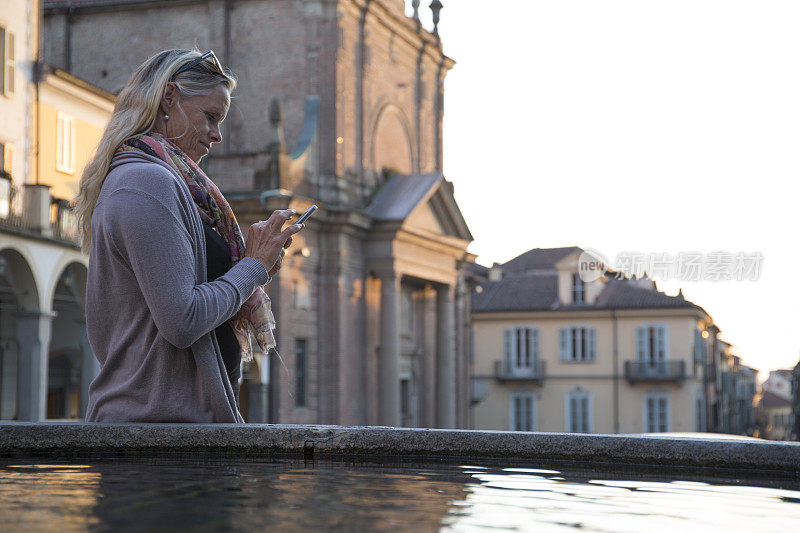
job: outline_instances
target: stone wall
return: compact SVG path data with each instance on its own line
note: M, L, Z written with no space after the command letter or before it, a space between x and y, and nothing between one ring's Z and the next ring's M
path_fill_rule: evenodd
M342 426L151 424L56 424L0 423L0 455L80 455L112 453L145 456L168 452L212 452L217 455L290 454L303 456L307 459L344 457L353 459L372 460L381 457L394 459L411 456L416 460L456 461L501 459L515 462L568 461L596 465L608 463L642 466L701 467L782 471L784 476L800 473L800 443L779 443L747 438L695 438L468 431L349 427Z

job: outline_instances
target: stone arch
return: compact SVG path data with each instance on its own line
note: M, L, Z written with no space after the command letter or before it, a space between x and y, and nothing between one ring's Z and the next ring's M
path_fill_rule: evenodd
M35 311L40 309L40 294L32 262L25 251L15 248L9 247L0 249L0 284L4 277L10 287L14 288L15 295L14 299L20 310Z
M375 184L384 169L404 174L410 174L415 172L417 155L414 146L411 123L401 108L390 102L383 102L379 106L371 125L369 139L369 167L366 174L371 176L372 183L366 183L371 186ZM365 177L368 181L371 177Z
M88 341L85 314L85 300L87 269L82 262L73 260L64 266L63 270L54 279L54 287L51 294L51 307L55 315L52 321L50 343L48 353L46 415L47 419L76 419L85 417L88 400L88 387L98 372L99 366Z
M39 291L31 264L26 257L24 251L9 247L0 250L0 419L13 420L38 420L37 413L31 410L30 404L39 393L34 384L38 376L35 362L39 360L40 347L39 328Z
M88 264L84 261L75 259L74 256L63 258L54 270L54 274L50 279L44 295L45 301L52 302L59 284L65 276L72 279L67 288L72 295L80 302L81 309L85 310L85 305L86 283L88 272Z
M88 273L88 268L82 261L72 260L68 260L61 268L57 276L53 277L48 291L51 301L55 296L56 291L60 289L76 299L80 304L80 309L85 310L85 304L86 284Z

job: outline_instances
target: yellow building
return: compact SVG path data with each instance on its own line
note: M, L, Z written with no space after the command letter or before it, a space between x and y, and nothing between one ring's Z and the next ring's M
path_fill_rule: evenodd
M652 280L624 280L607 274L594 281L584 282L578 272L579 247L535 249L489 271L487 280L476 287L472 307L474 345L472 426L477 429L598 433L648 433L705 431L706 407L703 388L707 345L703 333L713 320L703 309L681 296L670 296L658 291Z
M38 1L0 0L0 118L0 251L0 420L82 419L88 398L88 385L97 373L97 362L86 339L84 301L88 257L81 253L77 240L77 228L68 202L77 194L82 169L91 156L114 107L114 96L66 73L42 64L38 47L40 26Z
M114 96L60 69L44 66L39 89L39 122L40 126L39 151L39 183L50 185L50 193L53 198L70 200L77 194L82 170L93 154L113 110Z

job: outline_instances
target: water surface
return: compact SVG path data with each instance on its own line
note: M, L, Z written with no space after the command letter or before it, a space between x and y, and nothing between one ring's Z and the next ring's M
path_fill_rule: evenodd
M64 461L50 459L0 458L0 531L234 531L270 528L277 531L468 531L671 532L716 531L779 532L800 531L800 479L766 473L644 469L620 466L595 468L571 464L548 465L476 464L359 463L260 458L240 459L177 456L153 458L99 458Z

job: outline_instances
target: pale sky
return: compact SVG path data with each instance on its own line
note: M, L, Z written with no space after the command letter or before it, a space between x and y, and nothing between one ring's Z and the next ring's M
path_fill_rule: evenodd
M440 27L445 53L457 61L445 84L444 170L476 241L470 247L482 265L506 261L532 248L575 245L600 251L611 260L621 251L677 254L686 251L760 252L765 256L759 281L659 282L659 287L673 295L682 286L685 296L707 310L745 363L762 371L793 367L800 355L800 306L795 269L800 265L800 249L796 242L800 125L800 1L679 0L661 1L508 0L504 1L443 0ZM428 0L421 1L424 24L431 28Z

